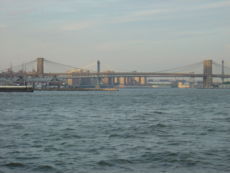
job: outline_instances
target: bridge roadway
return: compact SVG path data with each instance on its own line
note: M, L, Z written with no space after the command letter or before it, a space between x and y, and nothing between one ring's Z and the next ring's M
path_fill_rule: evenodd
M88 73L86 72L82 73L44 73L42 76L52 77L53 76L69 79L78 78L94 78L101 77L99 78L112 77L195 77L202 78L206 76L203 74L185 73L167 73L149 72L99 72L101 73L91 72ZM215 78L230 78L230 75L228 74L223 75L221 74L212 74L212 77ZM37 76L37 73L29 73L26 75L31 76Z

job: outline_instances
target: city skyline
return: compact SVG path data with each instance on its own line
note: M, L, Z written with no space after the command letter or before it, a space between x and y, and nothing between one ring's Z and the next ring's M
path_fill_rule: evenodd
M107 64L113 65L114 69L122 71L130 71L134 70L145 71L154 71L198 62L207 59L213 59L220 62L223 58L228 64L228 59L230 52L230 24L228 18L230 14L230 1L223 0L219 1L209 0L192 0L184 1L178 0L172 1L146 0L142 2L135 0L101 0L96 2L92 0L73 0L66 2L60 0L34 1L24 0L20 1L12 0L0 0L0 33L1 37L0 46L0 58L1 60L0 69L8 68L10 64L17 65L34 59L37 57L42 57L62 63L81 67L99 59Z

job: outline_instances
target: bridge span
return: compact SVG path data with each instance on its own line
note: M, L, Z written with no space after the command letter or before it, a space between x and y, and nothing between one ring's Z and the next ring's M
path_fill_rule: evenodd
M92 72L88 72L90 73L43 73L43 76L59 76L63 78L73 78L71 79L78 78L94 78L101 77L99 78L114 77L191 77L202 78L207 76L209 75L203 74L184 73L166 73L148 72L102 72L98 73ZM214 78L230 78L230 75L224 74L226 75L216 74L212 74L211 77ZM33 76L39 76L35 73L28 73L28 75Z

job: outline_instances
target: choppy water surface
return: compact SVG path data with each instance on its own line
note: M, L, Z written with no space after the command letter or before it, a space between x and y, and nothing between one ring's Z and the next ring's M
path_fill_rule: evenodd
M0 173L31 173L56 172L71 173L75 172L90 173L116 173L120 172L135 173L165 172L174 173L213 173L230 172L230 90L170 89L125 89L118 92L45 92L23 93L0 93Z

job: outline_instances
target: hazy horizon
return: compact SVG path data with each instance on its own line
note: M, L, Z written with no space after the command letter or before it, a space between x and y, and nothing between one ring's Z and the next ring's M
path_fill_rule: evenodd
M16 65L33 60L38 57L43 57L49 60L79 67L89 64L98 60L105 64L109 64L114 70L125 71L155 71L198 62L207 59L213 59L219 63L222 59L229 62L230 48L230 24L229 20L230 12L230 0L185 0L187 1L177 0L172 1L148 0L141 1L135 0L71 0L67 1L55 0L42 0L38 1L26 0L0 0L0 70L5 69L11 65Z

